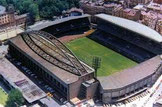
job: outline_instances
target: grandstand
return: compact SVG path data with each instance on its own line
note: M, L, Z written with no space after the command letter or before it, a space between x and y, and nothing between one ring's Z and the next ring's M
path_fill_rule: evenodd
M91 35L90 39L91 38L112 49L128 57L133 60L134 60L140 63L137 66L118 72L108 76L102 77L97 78L100 82L100 90L102 101L105 103L110 103L124 100L139 93L144 90L145 90L153 84L161 74L162 73L161 58L159 55L162 53L162 44L161 46L162 38L160 34L159 34L155 31L141 24L125 19L112 16L103 14L98 14L97 16L96 14L97 22L97 30L95 34Z
M97 19L98 27L97 25L98 29L99 29L110 34L128 42L142 48L155 54L161 54L162 52L162 47L161 45L162 39L161 35L152 29L144 25L140 24L136 22L121 18L120 18L113 16L102 14L98 14L100 15L96 15Z
M107 75L102 74L102 77L94 78L94 70L89 66L79 59L77 59L81 56L75 56L72 51L68 48L60 41L55 36L59 37L63 36L68 33L72 34L83 30L90 29L90 24L89 15L67 17L62 19L59 19L50 23L44 23L31 27L30 31L25 32L20 34L16 37L11 39L9 42L9 54L20 61L25 65L31 69L34 73L40 76L46 81L56 90L69 101L71 101L77 97L81 99L89 99L95 96L99 96L103 103L111 103L120 102L125 100L145 90L154 84L158 77L161 75L162 71L161 61L162 57L160 55L162 52L162 45L161 47L162 38L160 34L149 28L145 26L135 22L120 18L104 14L96 15L97 21L97 29L93 33L88 36L92 41L94 40L98 43L103 45L110 49L106 52L110 52L113 50L129 58L139 63L139 64L133 67L124 69L119 72L113 73L107 76ZM106 60L104 66L108 66L107 65ZM110 61L113 61L113 57L109 56L112 57ZM31 31L33 30L41 30L39 31ZM79 45L83 45L80 41ZM97 88L100 90L97 93ZM113 54L117 54L114 51ZM88 49L91 51L91 48Z
M158 54L161 54L162 52L162 44L161 46L162 38L160 34L159 34L155 31L141 24L125 19L112 16L103 14L98 14L100 15L96 15L97 19L97 23L98 32L99 33L94 36L91 37L96 38L100 41L106 45L107 45L112 48L130 58L138 62L142 62ZM97 35L100 34L100 36Z
M115 51L133 60L139 63L144 61L150 58L155 56L156 54L153 53L147 50L143 49L142 48L128 42L128 41L120 39L121 38L116 37L111 34L105 32L101 30L98 30L90 36L90 38L98 42L103 45L108 47L109 48L110 48Z
M69 49L65 46L56 38L52 35L48 33L41 31L32 31L24 33L23 33L16 37L10 40L9 44L10 44L9 48L9 52L11 56L17 59L29 68L36 74L46 81L56 90L69 101L73 98L77 97L90 98L93 96L85 93L90 90L85 89L88 88L93 88L90 86L93 86L95 82L94 78L93 80L94 73L93 69L77 59ZM91 80L92 82L88 84L90 85L84 87L85 82ZM83 90L79 90L81 89L79 88L84 86Z
M90 19L89 21L90 16L87 14L83 14L85 15L77 16L72 16L59 19L58 19L54 21L49 21L41 22L38 24L31 26L30 25L30 29L35 30L39 30L47 32L52 34L56 36L57 37L63 36L64 35L68 33L68 34L72 34L76 33L75 31L79 32L80 33L81 33L88 30L89 28L90 30Z

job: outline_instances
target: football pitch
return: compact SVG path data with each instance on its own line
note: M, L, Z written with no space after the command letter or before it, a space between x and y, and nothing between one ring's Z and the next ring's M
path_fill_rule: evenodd
M77 39L70 42L65 45L82 61L91 66L92 64L93 57L96 56L101 58L101 66L98 70L97 76L106 76L116 72L118 72L122 70L136 65L137 63L118 53L96 42L86 37L83 38Z

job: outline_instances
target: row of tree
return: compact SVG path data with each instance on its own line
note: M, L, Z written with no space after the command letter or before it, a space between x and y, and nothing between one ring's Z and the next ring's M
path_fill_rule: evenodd
M23 105L25 101L21 92L17 89L12 89L9 93L7 102L6 103L5 107L19 107Z
M61 14L63 10L65 10L69 9L73 7L79 7L79 0L0 0L0 5L7 6L11 4L15 7L16 11L20 14L26 13L30 13L30 16L34 18L36 20L41 19L39 18L44 18L49 19L53 17L54 16L60 15Z

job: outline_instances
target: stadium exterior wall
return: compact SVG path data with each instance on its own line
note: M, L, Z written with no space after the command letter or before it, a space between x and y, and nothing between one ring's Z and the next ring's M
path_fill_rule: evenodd
M100 86L100 91L102 98L103 103L111 103L115 102L122 101L132 96L141 92L145 90L149 87L153 85L161 74L162 74L162 64L160 64L160 65L155 72L151 75L147 77L143 78L143 79L129 85L121 88L115 89L109 89L105 90L101 87Z
M79 80L73 83L68 86L68 89L70 93L69 95L69 99L71 99L75 97L76 97L80 96L78 95L82 93L79 92L82 90L80 90L82 82L83 84L84 82L89 80L89 79L94 77L93 73L92 73L88 75L86 75L84 76L79 78ZM89 97L91 98L94 96L92 95ZM92 87L91 89L93 89ZM79 84L80 84L80 85L79 86ZM87 94L87 96L88 96L88 95Z
M45 67L45 66L40 63L41 62L41 58L38 60L40 61L39 63L35 57L32 57L36 55L34 52L30 52L32 51L25 43L21 38L21 36L17 36L19 37L13 38L13 39L9 41L9 54L13 57L17 59L23 63L23 65L27 66L31 71L40 76L41 76L41 78L47 82L56 90L69 101L70 101L70 99L77 97L80 93L80 88L83 82L84 82L93 78L94 76L93 72L85 74L86 75L78 76L78 79L76 81L69 83L67 83L59 78L58 76L52 73L52 71L49 71L49 69ZM63 88L63 89L58 87L58 84L57 84L50 79L51 77L56 80L56 82L60 84ZM15 40L20 42L16 43L12 42ZM24 44L19 44L19 43L23 43ZM23 46L23 50L22 48L21 46ZM48 77L49 75L50 77L50 78ZM47 64L46 62L45 65Z

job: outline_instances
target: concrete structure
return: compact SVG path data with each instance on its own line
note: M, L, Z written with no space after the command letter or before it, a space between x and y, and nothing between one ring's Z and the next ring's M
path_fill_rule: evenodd
M146 26L133 21L128 20L123 18L116 17L109 15L103 14L99 14L95 16L98 18L98 22L102 21L105 22L113 24L128 30L136 33L140 34L140 35L150 39L156 42L162 42L162 38L160 34ZM100 23L99 24L100 26Z
M103 5L105 9L105 12L102 12L108 14L113 15L115 13L113 13L115 8L117 7L121 7L121 5L120 4L112 3L108 3L110 4L105 4Z
M86 14L84 14L80 16L71 16L63 18L58 19L54 21L42 21L38 23L36 23L36 24L29 27L31 30L44 30L50 28L54 30L53 32L57 33L59 32L63 32L63 31L65 32L66 30L79 28L80 27L88 27L90 25L89 20L90 15ZM66 29L62 26L58 26L56 25L61 25L63 23L64 25L66 21L68 23L66 27L67 27ZM71 23L75 20L75 21L79 21L76 23ZM83 20L81 23L80 20ZM72 24L76 24L77 25L72 25ZM53 29L52 26L55 26ZM83 25L80 25L81 24Z
M122 17L123 15L123 7L120 5L119 5L115 7L113 11L113 14L111 14L118 17Z
M162 73L161 56L157 55L162 53L161 42L162 42L162 38L160 34L148 27L130 20L125 19L112 16L103 14L98 14L97 16L96 14L97 20L97 29L100 31L105 33L105 36L99 35L97 38L106 44L113 44L109 47L113 47L114 50L118 50L121 54L122 53L126 52L128 54L125 56L129 57L134 60L134 58L138 61L137 59L141 60L140 57L144 58L145 56L149 56L145 61L143 60L140 64L136 66L122 71L111 75L106 77L98 77L101 86L100 89L101 97L103 102L106 103L111 103L124 100L141 92L145 90L149 87L153 85L161 74ZM117 47L118 45L117 39L119 42L120 46L121 47ZM142 55L144 51L142 50L145 50L144 56L139 56ZM122 47L121 43L125 45ZM111 34L113 36L107 36ZM148 42L143 42L145 41L150 41ZM157 48L155 50L155 47L159 47ZM103 39L99 39L100 38L105 38ZM129 47L130 48L126 48L124 47ZM121 40L119 41L119 37ZM129 44L130 42L131 44L130 46ZM133 43L134 46L132 46ZM137 53L134 52L137 51ZM131 52L129 51L132 50ZM131 53L133 52L134 54Z
M113 15L119 17L125 18L131 20L138 21L140 18L140 11L139 10L131 9L127 8L125 9L124 10L122 6L118 7L116 7L113 12Z
M158 13L162 14L162 4L153 3L149 3L151 4L147 5L147 9L150 10L154 11Z
M105 45L108 45L116 51L140 63L140 64L132 68L127 69L109 76L101 77L97 78L98 82L94 77L94 70L90 67L81 61L63 44L54 36L55 35L59 35L76 30L86 27L89 27L90 23L88 19L89 16L82 16L63 19L63 18L52 23L38 24L30 29L37 29L42 31L28 31L20 34L16 37L11 39L9 42L9 54L20 61L34 72L34 74L38 75L52 87L69 101L73 102L74 100L83 99L90 99L96 96L100 96L100 97L104 103L111 103L115 102L122 101L145 90L149 87L153 85L162 72L161 60L162 46L161 47L162 40L162 36L155 31L148 27L130 20L125 19L103 14L98 14L100 15L96 15L97 21L97 30L92 34L98 33L90 36L95 36L99 41ZM43 31L49 31L52 35ZM70 26L76 24L75 26ZM99 89L97 94L97 89Z
M155 28L157 29L154 29L162 35L162 19L160 20L158 20Z
M103 13L112 15L115 8L120 7L121 7L122 4L118 3L107 3L96 1L97 2L92 2L84 0L80 1L80 6L82 10L83 8L84 13L86 13L91 15L100 14L98 13Z
M160 99L158 99L153 105L153 107L162 107L162 98Z
M100 82L101 86L102 101L105 103L110 102L110 103L118 101L121 101L135 95L135 94L139 93L143 91L148 87L152 86L161 74L162 72L162 66L161 64L162 60L160 56L157 56L144 62L132 68L127 69L123 71L116 73L110 76L98 78Z
M144 9L144 5L140 4L139 4L134 7L133 8L133 9L138 10L143 10Z
M83 10L78 8L71 8L71 9L67 11L67 14L70 16L79 16L83 15Z
M6 8L2 6L0 6L0 31L2 31L7 28L10 27L19 26L23 26L24 27L27 20L27 14L25 14L18 16L20 15L15 15L15 12L13 7L11 6L9 6Z
M162 4L162 1L160 0L153 0L154 3Z
M6 59L7 58L4 58L0 59L0 80L5 82L12 90L12 88L16 88L18 89L22 92L23 96L28 103L33 103L38 100L46 96L46 94L36 85L27 77L13 65L11 65L13 64Z
M152 11L146 12L142 11L144 12L141 12L142 22L144 24L147 26L148 26L153 29L155 29L156 24L158 19L158 14Z
M18 27L14 27L16 28L4 29L4 30L0 32L0 41L4 41L14 37L18 35L17 34L24 32L24 29Z
M14 10L12 10L12 11L8 9L7 11L6 8L2 6L0 6L0 25L6 24L10 22L13 22L14 20ZM9 7L8 6L8 8L9 8Z
M38 31L39 32L35 31L33 32L29 32L23 33L16 37L10 40L9 45L9 53L10 53L12 57L14 57L19 60L28 67L36 74L46 81L56 90L64 97L69 101L74 98L76 97L87 98L87 99L92 98L94 93L90 94L87 94L88 88L88 87L92 89L94 87L93 84L95 84L95 80L88 84L88 80L92 80L94 76L94 72L93 69L77 59L70 50L59 41L54 36L44 32Z
M127 4L128 7L133 7L139 4L146 4L150 2L152 0L124 0Z
M161 34L161 28L162 30L161 25L161 21L159 20L162 20L162 15L159 13L152 11L147 11L149 12L142 11L141 14L141 23L153 29L154 29Z

